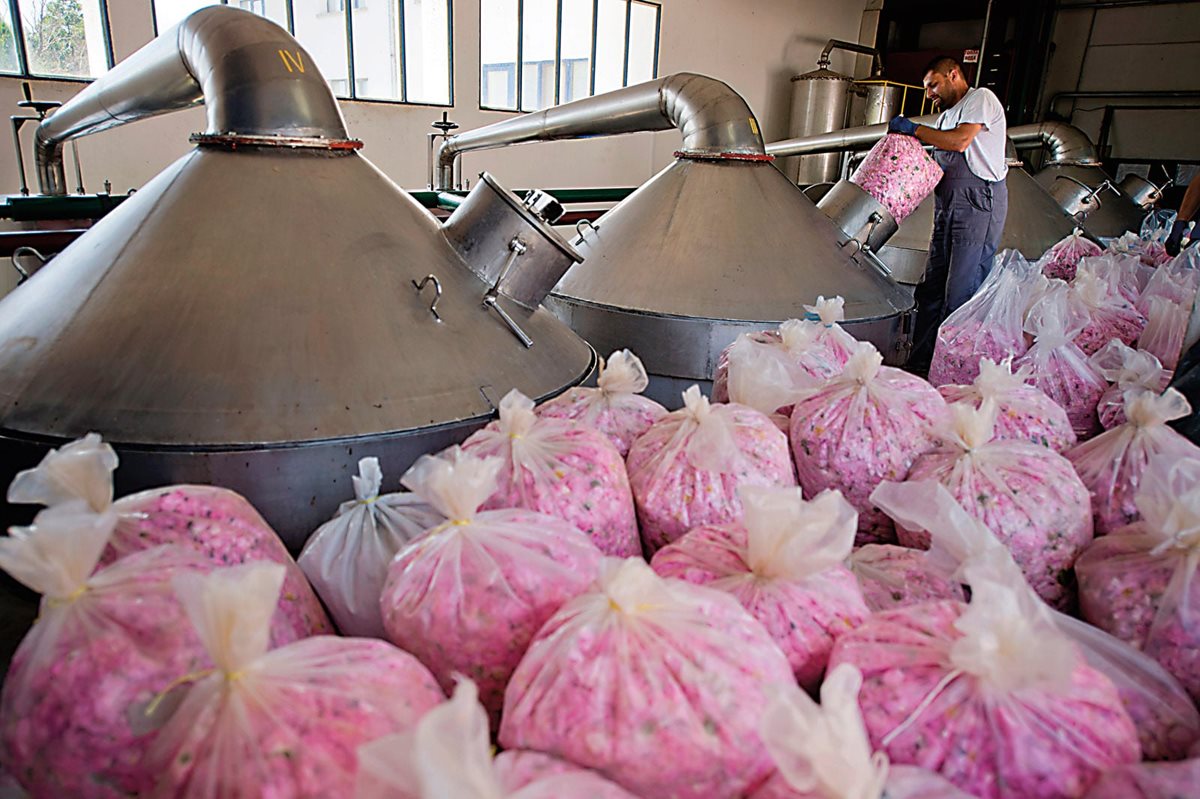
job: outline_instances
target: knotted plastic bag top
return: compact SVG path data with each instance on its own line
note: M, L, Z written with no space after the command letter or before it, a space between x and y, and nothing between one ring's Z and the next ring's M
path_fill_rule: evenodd
M752 572L759 577L801 579L844 562L852 550L857 526L857 511L836 491L824 491L811 501L804 501L801 489L746 485L738 489L744 510L743 523L747 532L747 564Z

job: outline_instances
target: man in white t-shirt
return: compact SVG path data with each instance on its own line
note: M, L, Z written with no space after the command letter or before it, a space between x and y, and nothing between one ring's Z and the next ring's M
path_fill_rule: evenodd
M916 289L917 313L910 367L917 372L928 370L939 326L946 317L973 296L987 276L998 247L1007 212L1006 123L1004 109L995 94L986 88L971 88L966 82L961 64L947 56L940 56L929 63L923 78L926 94L942 112L934 127L919 125L899 115L890 122L889 131L915 136L920 142L934 146L933 156L945 174L935 189L935 217L933 235L924 280Z

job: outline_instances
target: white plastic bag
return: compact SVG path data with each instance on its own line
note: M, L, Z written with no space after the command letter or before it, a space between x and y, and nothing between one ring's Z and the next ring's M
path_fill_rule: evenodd
M1078 273L1090 273L1104 282L1110 292L1119 294L1131 303L1136 304L1142 292L1155 272L1154 268L1144 265L1136 255L1106 252L1098 256L1085 257L1080 261Z
M845 317L841 297L827 301L821 298L816 306L804 306L814 318L786 320L777 329L743 333L720 354L713 380L712 402L745 402L732 397L731 372L739 373L739 383L754 376L756 369L766 365L791 379L784 386L795 380L807 382L807 377L823 379L839 372L847 357L846 351L855 341L837 323Z
M777 413L783 416L775 420L785 428L797 392L815 385L841 369L840 363L823 348L812 344L822 328L816 323L791 320L780 326L781 344L774 346L759 344L747 336L740 337L730 348L726 395L729 401L751 407L774 418Z
M9 537L0 538L0 566L23 584L43 595L38 619L18 647L9 666L0 703L0 762L36 797L110 798L138 794L152 784L140 766L140 753L153 738L154 727L145 710L174 677L207 664L207 658L172 591L170 579L182 571L209 571L213 565L196 553L180 547L163 546L140 552L102 569L93 571L118 519L114 510L95 515L85 503L76 499L39 512L32 527L11 529Z
M886 754L872 750L858 705L858 694L863 677L855 665L843 664L827 677L820 690L821 704L817 705L806 693L792 686L782 688L772 697L760 725L760 734L778 769L763 787L752 793L750 799L972 799L936 773L909 766L889 764Z
M411 731L388 736L358 747L358 775L354 799L564 799L637 799L621 787L594 773L539 753L512 751L493 757L487 715L477 700L477 687L468 678L458 681L451 700L427 712Z
M633 353L626 349L613 352L606 361L601 359L596 388L576 387L557 397L544 402L535 409L539 417L571 420L606 435L623 458L627 455L632 442L667 412L663 406L641 394L650 383L642 362Z
M1179 303L1167 297L1155 295L1147 297L1144 302L1148 322L1138 342L1138 349L1153 355L1162 362L1164 368L1172 371L1176 368L1181 357L1192 306Z
M377 458L370 457L359 460L359 474L351 478L356 498L342 504L333 519L321 526L308 540L297 561L328 609L341 634L382 638L385 634L379 608L379 600L388 566L398 549L446 519L412 494L402 493L380 494L382 474Z
M1075 307L1075 312L1084 317L1086 322L1081 330L1074 335L1073 342L1089 357L1116 338L1129 346L1137 341L1146 325L1146 319L1119 291L1111 290L1106 282L1090 271L1081 271L1071 285L1068 299Z
M99 564L106 565L123 556L164 544L175 544L193 549L208 558L215 565L229 565L257 561L277 562L286 568L284 588L280 598L280 610L293 627L292 639L329 632L333 629L310 584L273 529L241 495L227 489L202 485L175 485L132 494L113 502L112 471L118 466L117 454L94 433L81 439L49 452L37 467L17 474L8 490L8 502L52 505L74 498L85 500L96 513L111 508L118 514L118 522Z
M1158 268L1148 282L1138 302L1138 310L1148 317L1150 316L1149 298L1162 297L1190 310L1195 301L1198 287L1200 287L1200 253L1193 248L1187 248L1169 262Z
M1097 541L1083 553L1077 565L1083 618L1148 653L1181 682L1194 699L1200 697L1200 609L1200 585L1196 584L1200 565L1200 451L1191 455L1161 454L1151 459L1142 476L1142 488L1136 493L1136 507L1142 519L1117 533Z
M772 767L756 731L769 686L793 683L790 665L766 631L728 593L659 577L640 559L606 559L596 587L563 607L541 630L508 685L499 739L502 747L535 749L599 771L637 795L662 799L703 799L738 796L764 779Z
M683 393L684 407L668 414L635 442L626 461L644 543L651 552L679 538L690 529L701 524L722 524L740 520L742 511L737 491L741 485L795 486L796 482L786 436L767 416L751 408L735 404L711 404L694 385Z
M916 481L933 479L945 486L960 505L972 516L986 526L1010 552L1036 593L1051 605L1064 609L1074 603L1072 566L1079 553L1093 538L1091 505L1088 490L1065 457L1049 449L1024 441L994 440L992 434L998 409L990 398L977 409L967 405L950 405L952 423L947 429L943 445L922 455L914 463L907 478ZM898 541L903 545L924 548L930 544L929 532L909 529L897 526Z
M980 288L969 300L948 316L938 329L937 339L929 371L929 381L936 387L948 384L967 385L979 375L981 359L988 358L996 361L1023 354L1028 350L1023 328L1023 320L1032 279L1040 274L1017 250L1007 250L998 256L995 265Z
M794 405L790 428L790 438L800 484L810 497L826 489L838 489L859 513L858 543L883 543L894 541L895 533L891 521L871 505L867 495L883 480L902 480L917 457L937 444L936 429L946 417L946 405L940 394L924 380L895 368L882 366L882 357L871 344L861 343L841 374L800 397Z
M207 575L181 574L173 579L175 590L216 668L178 675L180 684L191 684L144 757L144 768L158 780L152 796L204 799L267 795L279 799L350 796L355 787L355 750L362 743L410 728L427 712L445 699L432 676L415 658L385 642L372 639L315 636L267 652L267 623L284 579L281 565L258 562L222 569Z
M1049 288L1030 310L1026 319L1026 330L1036 335L1034 343L1027 353L1014 363L1015 368L1032 367L1028 382L1039 388L1065 409L1078 438L1082 440L1094 434L1100 427L1095 409L1107 385L1073 340L1086 322L1073 315L1068 303L1068 286L1059 282Z
M458 673L478 683L483 703L496 719L502 706L505 686L537 630L568 600L588 589L596 575L603 555L584 533L561 519L523 509L479 510L494 488L502 466L499 458L479 459L454 446L442 457L422 456L401 481L448 520L399 552L389 567L379 602L388 639L420 658L447 691Z
M765 627L787 657L799 683L812 691L819 685L835 637L862 622L869 612L855 577L843 563L853 547L858 515L837 491L824 492L808 502L802 498L801 489L746 486L739 491L744 511L743 521L725 525L699 526L655 554L650 565L660 575L729 592Z
M1083 799L1186 799L1195 795L1196 789L1200 782L1200 758L1177 763L1146 763L1121 766L1107 771L1091 788Z
M1138 734L1111 680L1085 663L1074 643L1057 629L1050 610L1031 593L1009 558L1001 569L991 563L998 557L975 559L964 570L973 595L968 605L952 601L933 602L876 614L861 626L838 639L830 664L831 671L846 662L859 666L865 680L858 699L873 746L886 752L892 761L935 770L963 790L983 799L1034 799L1079 796L1109 767L1139 760Z
M1115 339L1095 353L1090 360L1104 378L1112 384L1102 396L1098 406L1098 415L1102 427L1106 430L1126 422L1124 407L1126 391L1158 394L1165 390L1172 376L1153 354L1133 349Z
M1068 280L1074 279L1080 261L1083 257L1100 255L1103 251L1101 247L1085 237L1081 228L1075 228L1069 235L1051 247L1037 262L1042 271L1047 277Z
M1065 409L1038 388L1027 383L1033 368L1028 364L1013 372L1011 357L997 363L986 359L980 360L978 376L971 385L942 385L939 391L947 403L968 403L977 408L986 398L994 401L998 410L994 433L996 440L1023 440L1049 448L1057 452L1064 452L1076 443L1076 436Z
M540 418L534 413L532 401L515 389L501 400L498 419L470 436L462 445L463 450L480 457L498 456L504 463L494 492L482 506L484 510L521 508L558 517L582 529L605 555L626 556L640 553L636 513L625 465L620 454L605 434L562 419Z
M1150 459L1159 454L1174 458L1200 457L1200 448L1166 424L1170 421L1187 416L1192 411L1185 397L1177 389L1169 388L1163 394L1135 393L1128 395L1125 402L1126 422L1070 450L1066 455L1091 493L1096 536L1108 534L1138 519L1139 513L1135 500L1142 475Z

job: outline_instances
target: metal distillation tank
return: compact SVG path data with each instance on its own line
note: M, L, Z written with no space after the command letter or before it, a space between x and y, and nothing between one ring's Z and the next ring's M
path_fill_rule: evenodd
M764 152L756 121L743 99L722 82L704 76L683 73L498 123L448 139L439 153L439 180L448 185L456 158L463 152L518 143L677 128L684 139L674 162L609 211L574 244L584 261L570 268L545 303L602 353L628 346L642 358L652 378L651 395L677 406L680 385L711 380L719 353L740 334L806 315L805 307L821 295L845 297L846 328L860 338L870 339L896 363L906 358L911 300L870 255L862 252L779 171Z
M243 492L294 549L353 492L350 480L360 456L379 456L391 487L415 457L458 441L492 416L494 404L512 387L540 400L588 377L596 358L590 347L544 308L524 306L500 292L484 307L490 285L470 270L446 240L436 219L358 153L331 92L305 50L276 24L244 11L220 5L198 11L84 90L38 129L39 173L48 192L62 191L61 146L73 137L204 101L209 125L194 147L0 303L0 462L9 473L36 462L47 448L96 430L121 454L116 486L121 492L174 482L212 483ZM532 347L513 336L495 306L522 328Z

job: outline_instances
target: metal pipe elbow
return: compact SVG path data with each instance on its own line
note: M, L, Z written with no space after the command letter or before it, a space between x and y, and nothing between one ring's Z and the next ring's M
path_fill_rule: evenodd
M1069 164L1094 165L1099 163L1095 149L1090 139L1082 130L1064 122L1052 121L1046 121L1039 123L1010 127L1007 132L1010 139L1017 144L1040 143L1049 150L1049 164Z

